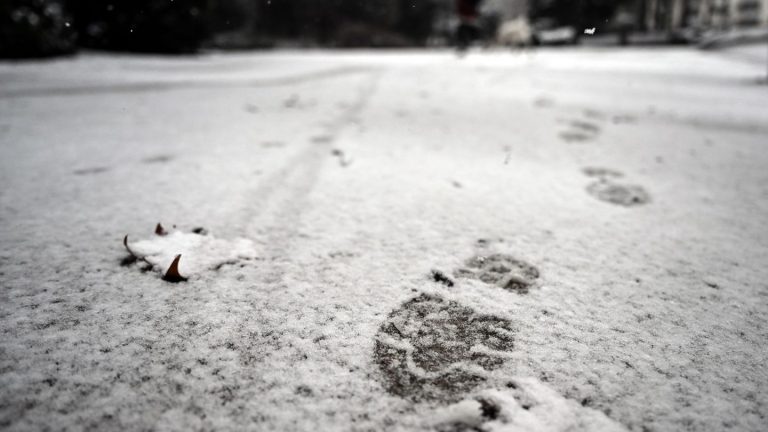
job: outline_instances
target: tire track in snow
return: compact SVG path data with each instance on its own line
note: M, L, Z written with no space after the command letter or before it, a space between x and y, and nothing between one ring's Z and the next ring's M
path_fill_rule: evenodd
M339 136L365 108L374 93L380 73L373 73L361 82L353 102L323 128L330 140L320 143L308 141L297 153L283 161L281 166L265 177L243 198L243 209L231 216L232 224L256 242L260 260L241 268L231 269L216 277L190 299L173 303L173 318L156 319L147 324L153 334L166 333L168 327L188 329L190 322L194 323L190 337L174 337L162 343L182 346L185 361L206 361L195 366L204 374L212 374L216 378L205 390L205 400L225 395L228 400L239 401L245 398L262 408L253 414L267 419L276 408L275 403L284 403L278 393L302 388L301 368L307 365L307 356L312 355L304 346L319 337L325 315L306 298L301 288L282 284L284 276L300 266L292 267L290 253L300 234L300 223L310 205L309 197L322 173L326 163L336 165L330 150ZM178 361L178 351L165 351L160 354L166 363ZM301 404L291 407L301 411Z
M155 81L124 83L119 83L85 86L68 86L31 88L7 91L0 91L0 99L13 98L61 96L79 96L84 95L107 94L137 93L194 89L233 88L268 87L282 86L299 84L311 81L329 79L343 76L374 72L373 68L362 66L345 66L330 69L300 73L292 76L278 77L268 77L227 81L208 79L169 81Z
M241 220L246 229L247 236L262 244L268 257L283 257L286 247L276 245L283 244L296 236L303 209L307 207L307 198L313 189L331 152L331 148L345 128L354 122L367 105L375 90L380 73L373 73L361 86L353 103L325 127L322 140L314 140L292 157L280 168L261 182L252 193L253 198L249 201Z
M285 282L286 276L303 269L300 263L293 261L291 252L297 239L301 237L301 223L307 209L311 207L310 197L327 163L335 164L330 151L339 136L367 106L374 93L381 74L377 72L370 75L358 89L354 101L323 129L328 140L310 142L277 170L262 181L252 192L246 206L237 218L244 228L247 237L255 241L262 260L258 264L241 269L245 277L241 282L233 282L228 297L236 297L240 307L237 316L232 318L228 336L238 352L240 382L248 382L249 391L257 391L268 405L270 390L289 386L301 387L300 363L305 364L309 353L302 347L321 336L325 316L322 310L315 307L302 286L293 286ZM267 388L262 386L268 376L277 377L278 385L274 378ZM306 327L313 322L319 325Z

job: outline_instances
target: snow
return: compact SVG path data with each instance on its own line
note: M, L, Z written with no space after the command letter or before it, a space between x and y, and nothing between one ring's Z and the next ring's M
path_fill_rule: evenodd
M156 271L164 275L176 257L180 256L184 259L179 261L178 268L181 275L186 278L205 271L218 270L227 265L233 266L241 264L245 260L257 259L257 253L251 240L240 238L229 240L219 239L209 234L187 233L177 230L161 235L156 235L152 238L135 242L126 240L126 247L132 256L147 262Z
M581 405L574 401L564 398L555 391L534 378L525 378L515 377L510 380L503 390L486 390L481 392L473 399L468 399L447 407L435 409L434 424L438 430L462 430L461 426L469 427L491 432L532 431L552 432L561 431L626 431L627 429L598 411Z
M685 48L474 51L461 60L449 51L330 51L223 54L170 58L89 54L67 59L0 64L0 426L9 430L435 430L463 423L486 430L763 430L768 409L767 299L768 134L763 65ZM162 272L179 252L184 283L167 283L139 262L125 265L124 236ZM639 186L649 200L627 207L589 193L595 181L610 185L608 196L627 196L614 185ZM474 259L497 256L527 264L502 269L470 267ZM165 237L151 234L157 221L180 227ZM453 286L434 281L433 270L452 278ZM528 289L504 289L514 279ZM468 267L477 277L455 277ZM397 320L399 335L386 324ZM190 232L201 225L209 235Z

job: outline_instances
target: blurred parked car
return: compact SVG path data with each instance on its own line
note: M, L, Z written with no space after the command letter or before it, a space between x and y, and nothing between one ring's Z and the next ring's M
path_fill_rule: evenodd
M579 38L579 34L576 28L571 25L562 25L553 20L548 18L544 18L535 22L533 26L532 40L535 45L557 45L574 44L578 43Z
M530 45L532 42L532 30L527 19L520 17L515 19L506 21L502 23L497 32L497 42L501 45L513 47L521 47Z

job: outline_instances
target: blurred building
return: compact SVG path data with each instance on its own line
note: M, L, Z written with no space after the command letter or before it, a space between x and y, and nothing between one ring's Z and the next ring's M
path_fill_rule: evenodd
M768 26L768 0L636 0L627 10L634 12L638 29L649 31L673 31L687 28L710 29L726 29Z
M522 17L527 17L529 10L529 0L487 0L484 8L491 10L498 11L500 16L504 21L516 19Z
M768 0L700 0L696 18L702 27L721 28L738 28L761 27L768 27Z
M614 29L629 25L634 31L656 32L663 31L672 31L690 27L723 29L768 26L768 0L581 0L577 1L557 0L488 0L488 3L493 4L509 18L521 14L528 14L529 18L534 19L542 15L557 15L567 11L566 18L573 23L582 23L587 26L609 27Z

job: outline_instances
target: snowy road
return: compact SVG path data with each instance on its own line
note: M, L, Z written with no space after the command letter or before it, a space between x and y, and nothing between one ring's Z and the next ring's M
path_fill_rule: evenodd
M768 417L768 169L768 88L755 83L764 65L685 49L581 50L474 53L461 60L449 52L285 52L170 58L92 55L54 61L0 65L0 429L19 430L628 430L645 431L764 430ZM180 269L190 280L173 285L128 256L121 242L126 234L140 247L163 249L161 261L185 248ZM152 234L157 221L178 231L162 239ZM186 234L202 226L208 235Z

